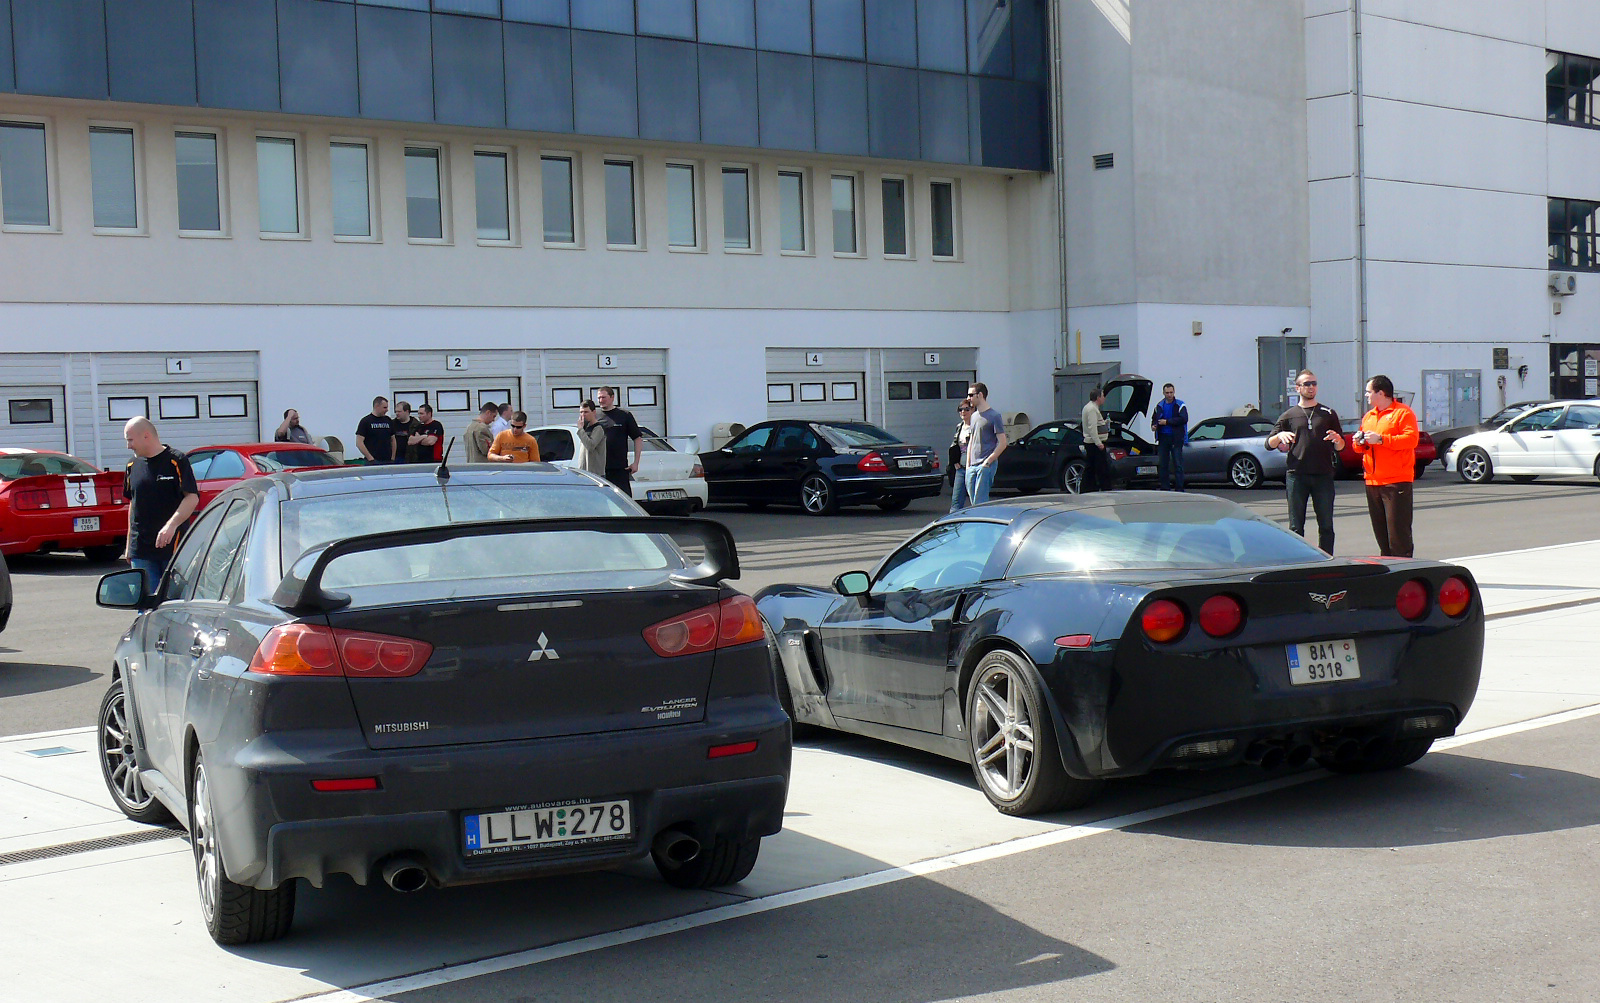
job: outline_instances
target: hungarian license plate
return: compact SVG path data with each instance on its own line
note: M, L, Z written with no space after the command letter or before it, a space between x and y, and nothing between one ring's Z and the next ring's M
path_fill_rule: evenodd
M1286 645L1286 650L1290 682L1295 685L1317 684L1359 679L1361 675L1356 645L1352 639L1343 639Z
M596 802L572 801L510 807L500 811L470 812L462 816L464 854L469 858L535 848L562 847L630 839L633 833L630 801L622 799Z
M897 465L899 469L919 469L925 465L924 459L912 457L914 458L897 458Z
M660 489L647 491L647 500L655 501L660 500L668 500L683 499L687 497L685 489Z
M74 519L73 531L77 533L90 532L96 532L100 530L100 517L80 517Z
M1141 475L1148 474L1155 474L1157 471L1157 465L1141 464L1137 466L1137 473Z

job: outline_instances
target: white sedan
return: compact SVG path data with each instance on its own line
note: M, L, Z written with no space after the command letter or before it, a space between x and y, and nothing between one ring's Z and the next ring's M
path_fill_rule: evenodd
M640 469L631 482L632 496L640 505L653 512L691 512L706 508L708 491L703 469L696 454L679 452L665 439L644 428L644 434ZM529 429L536 439L542 461L562 466L577 467L577 425L551 425Z
M1457 471L1467 483L1486 483L1501 473L1516 481L1532 481L1540 476L1566 477L1592 475L1600 479L1600 401L1558 401L1526 411L1494 430L1467 435L1455 440L1446 456L1446 468Z

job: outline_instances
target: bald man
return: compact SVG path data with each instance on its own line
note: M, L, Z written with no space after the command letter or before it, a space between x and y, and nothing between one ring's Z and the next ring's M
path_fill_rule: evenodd
M135 455L125 469L124 494L131 504L125 560L144 573L147 594L155 593L178 540L180 531L199 505L199 493L190 463L183 454L162 443L155 427L146 417L136 417L127 422L124 429L125 442Z

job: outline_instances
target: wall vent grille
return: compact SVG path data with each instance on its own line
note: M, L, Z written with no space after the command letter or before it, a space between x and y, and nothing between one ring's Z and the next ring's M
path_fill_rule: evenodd
M1100 349L1103 351L1115 351L1120 349L1120 335L1104 335L1100 337Z
M1105 170L1114 168L1114 154L1110 153L1102 153L1093 156L1093 165L1095 170Z

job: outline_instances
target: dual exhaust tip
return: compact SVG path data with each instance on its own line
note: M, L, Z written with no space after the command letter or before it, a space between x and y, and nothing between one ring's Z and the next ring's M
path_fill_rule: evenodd
M431 879L426 859L417 853L401 853L388 858L380 869L381 880L392 890L402 893L416 892L427 886ZM652 842L652 850L657 859L671 866L684 866L697 859L702 849L699 841L681 829L666 829L659 833Z
M1282 739L1260 740L1253 742L1247 747L1244 758L1247 763L1257 764L1268 771L1284 767L1296 768L1304 765L1315 755L1341 763L1353 763L1361 759L1375 757L1387 742L1383 736L1370 736L1364 739L1353 737L1336 737L1316 746L1293 735Z

